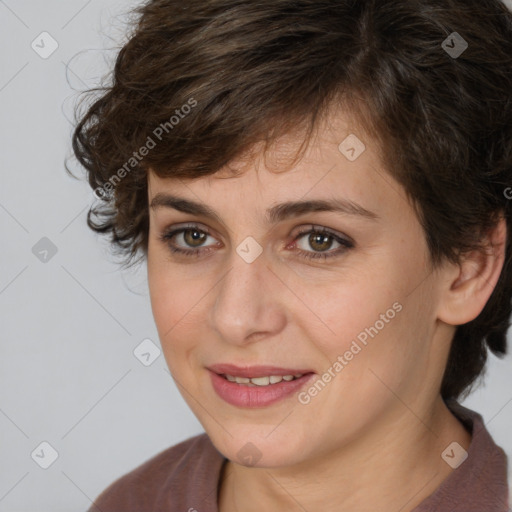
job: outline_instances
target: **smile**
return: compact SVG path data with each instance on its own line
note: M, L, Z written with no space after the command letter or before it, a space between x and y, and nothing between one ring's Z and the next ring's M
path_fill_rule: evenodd
M244 384L250 387L255 386L264 386L273 385L279 383L284 380L288 382L298 378L302 377L302 374L298 374L296 375L282 375L284 376L277 375L257 377L250 378L246 377L237 377L230 375L221 375L226 379L231 382L235 382L238 384Z
M216 394L225 402L236 407L245 408L261 408L269 406L292 396L306 386L315 375L314 373L290 375L277 375L254 377L237 377L225 374L218 374L209 370L212 386Z

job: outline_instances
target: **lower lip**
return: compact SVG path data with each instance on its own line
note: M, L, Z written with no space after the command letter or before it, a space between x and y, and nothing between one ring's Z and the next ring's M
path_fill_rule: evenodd
M252 387L242 384L238 384L230 381L210 370L209 369L214 390L223 400L230 404L238 407L257 408L265 407L275 403L289 396L298 391L303 387L314 377L313 373L304 375L300 378L289 381L284 381L266 386L256 386Z

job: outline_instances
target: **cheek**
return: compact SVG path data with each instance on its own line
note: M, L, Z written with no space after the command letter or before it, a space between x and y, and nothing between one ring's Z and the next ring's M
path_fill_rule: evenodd
M182 372L187 366L183 364L186 358L186 353L190 348L186 340L195 340L188 326L188 318L187 311L191 309L187 306L186 292L179 291L174 282L162 276L157 276L149 281L152 311L164 358L172 375L183 381Z
M430 360L430 324L427 312L422 310L417 298L408 297L399 301L391 302L374 298L369 314L349 317L345 317L346 325L350 326L346 336L342 336L337 345L332 344L324 350L330 354L331 365L337 360L337 376L329 394L331 399L341 407L351 409L357 417L364 417L372 411L378 410L386 403L394 403L397 396L409 404L421 391L428 377Z
M148 282L152 312L159 335L162 346L164 349L168 339L172 338L179 327L179 319L185 314L181 311L186 305L187 288L183 288L179 281L178 276L172 271L170 266L162 262L163 258L157 253L152 251L150 246L148 253Z
M192 350L202 337L198 335L198 330L204 325L205 309L205 303L210 297L208 293L212 285L205 280L204 274L194 278L190 276L190 272L171 265L162 258L150 258L148 252L148 281L152 312L162 348L170 370L179 370L178 362L183 360L186 353ZM173 361L177 363L177 369L173 368Z
M171 339L176 339L177 333L181 332L193 316L194 305L198 300L197 290L188 283L185 287L185 282L181 282L177 279L173 279L167 275L163 274L159 274L149 279L149 283L152 311L162 344L167 344Z
M175 336L175 331L182 329L186 325L204 308L204 301L209 299L208 292L214 284L205 272L203 266L194 264L180 265L170 261L168 249L161 247L157 241L150 239L147 258L148 282L152 311L158 331L162 337L160 342L165 343L167 338Z
M422 269L405 262L401 265L389 259L385 265L357 273L357 275L310 291L307 303L311 311L299 315L295 312L294 317L307 337L321 355L323 370L336 375L332 389L346 397L345 392L368 397L386 395L386 384L392 389L398 389L406 382L411 382L428 363L430 328L433 324L433 314L427 305L432 303L431 293L421 286L412 293L410 292L423 276Z
M325 326L321 331L310 327L306 330L315 344L325 356L325 363L330 367L337 363L338 372L342 370L349 380L359 380L368 370L369 366L388 366L396 350L402 350L403 355L406 351L406 346L401 346L406 338L398 335L406 322L403 315L403 304L397 301L392 301L387 294L380 297L365 294L360 289L358 294L344 295L339 297L336 303L328 311L325 307L322 312L325 319Z
M297 303L293 312L294 319L316 344L320 344L326 353L337 354L345 352L357 337L363 342L369 335L365 330L373 327L377 321L378 332L385 331L397 315L398 306L393 309L393 305L400 295L396 283L385 279L390 277L374 265L372 269L364 268L345 268L343 272L332 274L319 283L311 280L307 283L297 281L293 283L294 291L302 299L302 303ZM385 315L382 321L381 314Z

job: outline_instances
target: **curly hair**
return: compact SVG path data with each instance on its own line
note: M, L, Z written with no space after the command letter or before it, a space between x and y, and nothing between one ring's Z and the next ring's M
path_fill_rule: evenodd
M512 13L498 0L259 0L255 2L236 0L151 0L136 9L132 33L119 52L111 75L112 79L77 122L72 141L75 156L87 172L88 181L99 200L89 211L87 223L96 232L110 235L111 244L132 263L136 256L147 256L149 221L146 174L149 168L161 177L196 178L214 173L260 141L270 144L299 125L305 127L308 140L320 118L339 102L355 111L362 124L380 143L386 170L400 183L411 198L424 231L434 266L446 259L457 263L464 252L482 249L483 236L504 215L509 233L512 227L511 205L504 190L512 181ZM456 328L440 391L443 399L455 399L468 392L485 369L488 347L497 357L506 354L506 335L510 322L512 287L511 241L507 236L505 261L498 283L478 318Z

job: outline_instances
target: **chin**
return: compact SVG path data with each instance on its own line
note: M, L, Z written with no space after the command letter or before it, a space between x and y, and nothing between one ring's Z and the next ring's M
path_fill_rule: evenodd
M223 430L220 434L217 429L215 433L207 432L212 442L220 453L234 463L247 467L274 468L288 466L301 462L304 453L303 446L298 440L283 430L281 437L274 432L269 435L272 429L267 425L255 429L254 425L236 433L232 432L232 436ZM265 434L260 433L265 429Z

